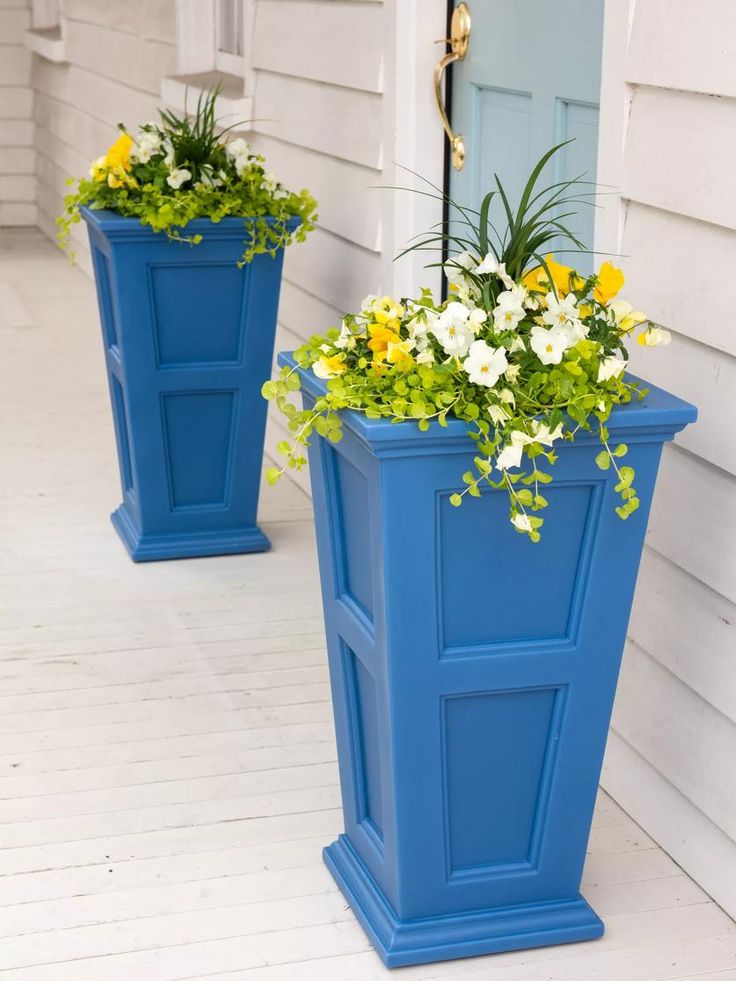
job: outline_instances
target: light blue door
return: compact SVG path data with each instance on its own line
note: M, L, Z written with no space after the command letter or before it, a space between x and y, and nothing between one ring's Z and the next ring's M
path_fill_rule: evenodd
M595 181L596 167L604 0L468 0L471 28L467 57L453 66L451 113L452 129L463 136L467 153L462 170L450 169L449 192L456 201L477 208L484 194L494 186L493 174L497 172L514 204L534 164L552 146L574 137L574 141L558 153L542 176L547 184L586 173L586 180ZM582 204L579 217L567 224L588 247L593 248L594 208ZM586 272L592 269L591 256L577 257L557 255ZM490 217L497 220L501 217L497 209Z

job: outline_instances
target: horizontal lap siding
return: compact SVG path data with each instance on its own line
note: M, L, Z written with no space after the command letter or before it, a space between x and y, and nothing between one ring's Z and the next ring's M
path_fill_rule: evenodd
M736 445L736 325L730 287L736 265L736 200L731 173L736 150L736 7L727 0L706 0L696 7L685 0L650 0L636 5L626 63L630 102L621 181L625 215L620 252L625 258L629 296L656 321L674 332L671 347L654 351L637 348L631 360L634 372L698 404L700 419L665 449L638 585L604 777L606 788L729 912L736 913L736 798L733 779L736 744Z
M0 226L33 225L36 219L36 197L35 188L32 112L32 90L30 86L31 58L24 45L24 33L30 26L30 0L13 0L0 8Z
M121 121L132 127L156 117L162 76L173 72L175 67L175 0L127 0L122 4L112 4L99 0L65 0L66 32L66 62L56 64L34 55L32 74L35 97L34 106L38 219L40 226L50 237L55 234L54 220L62 210L67 177L85 174L92 159L102 154L116 136L116 124ZM82 265L87 263L87 244L84 229L77 225L73 230L73 244Z
M382 208L386 191L380 187L391 182L384 171L384 113L383 96L385 13L382 3L345 0L258 0L255 6L252 62L255 72L254 143L284 183L293 188L308 187L319 203L319 227L304 244L294 246L286 255L276 350L291 349L315 333L339 325L343 313L354 308L365 294L379 290L382 241ZM266 447L274 455L276 443L288 436L278 415L271 412ZM308 490L307 473L293 475Z

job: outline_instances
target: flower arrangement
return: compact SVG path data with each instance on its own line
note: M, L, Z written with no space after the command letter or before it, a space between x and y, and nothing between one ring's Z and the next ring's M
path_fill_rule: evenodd
M58 220L60 247L67 249L72 225L80 220L80 208L108 209L128 217L134 217L157 232L164 231L170 239L198 244L202 235L187 236L181 232L193 218L210 218L214 223L230 215L249 219L241 265L250 261L259 253L274 253L294 240L303 241L316 222L316 202L306 189L297 193L287 190L243 138L228 139L228 128L219 132L215 109L219 86L200 95L192 118L160 110L160 121L145 123L134 136L120 123L120 135L104 155L93 161L88 177L68 182L78 186L65 198L65 211ZM293 217L301 221L295 230L288 224Z
M301 387L297 368L284 368L278 378L265 384L262 391L286 416L293 441L278 444L289 468L301 469L307 463L303 451L313 432L335 443L342 437L340 409L352 409L372 418L415 421L423 432L434 422L445 427L449 415L465 421L476 446L473 469L462 474L463 488L450 495L451 504L460 506L465 496L479 497L483 484L508 492L510 520L517 531L538 542L547 501L542 491L553 479L548 468L556 462L555 443L574 440L580 430L596 432L602 447L595 460L600 469L616 471L617 515L626 520L639 506L632 467L625 465L626 444L611 445L606 423L613 408L647 394L636 381L626 377L627 343L636 329L638 342L648 348L668 343L671 336L618 296L624 282L623 273L607 260L594 275L584 276L544 252L552 240L570 242L578 252L585 248L562 222L571 204L581 200L577 179L535 190L544 165L560 147L554 147L535 167L514 213L499 178L476 212L450 202L465 233L430 235L410 248L435 248L440 241L460 250L445 262L450 297L438 303L426 288L415 299L367 296L358 312L345 316L341 327L315 336L295 353L296 366L326 380L326 392L309 408L298 410L288 398ZM503 235L488 221L491 202L498 195L508 224ZM284 467L271 467L266 476L272 484L284 473Z

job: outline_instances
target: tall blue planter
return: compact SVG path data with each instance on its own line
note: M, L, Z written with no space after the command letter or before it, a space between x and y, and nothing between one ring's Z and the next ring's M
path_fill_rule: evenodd
M460 421L421 434L413 423L392 424L346 411L343 441L336 445L315 438L309 452L346 833L324 851L324 860L385 963L394 966L595 938L604 927L579 890L604 748L637 573L662 446L697 415L694 407L654 387L645 401L617 409L609 422L613 440L627 442L642 507L625 522L615 515L614 477L595 468L596 439L579 434L574 445L560 443L542 539L536 546L510 528L506 493L491 490L455 509L448 501L475 450ZM300 372L307 405L323 388L311 372Z
M111 519L133 560L140 561L266 550L271 543L255 524L267 408L259 390L270 375L283 256L259 255L241 270L237 267L248 232L242 218L227 218L216 224L204 219L191 222L185 232L204 236L199 245L175 242L132 219L111 212L82 209L88 228L96 281L119 462L123 500Z

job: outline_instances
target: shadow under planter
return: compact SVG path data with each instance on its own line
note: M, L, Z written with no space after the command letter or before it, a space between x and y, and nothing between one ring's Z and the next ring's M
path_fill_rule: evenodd
M663 443L696 417L694 407L653 386L645 401L616 409L609 422L612 442L627 442L641 506L626 522L616 516L615 476L597 469L594 461L600 447L595 437L579 432L574 444L559 443L541 543L533 544L509 525L506 493L492 489L454 509L448 500L476 451L463 423L455 420L421 434L413 423L393 424L345 411L343 440L336 445L315 437L309 453L346 833L324 851L325 861L384 962L394 966L596 938L604 925L579 892L602 760L637 573ZM310 371L300 371L306 405L325 389Z
M283 256L259 255L244 268L237 268L249 230L243 218L227 218L216 224L203 218L188 223L186 235L202 234L200 245L172 241L130 217L83 208L82 213L88 227L99 304L123 496L111 520L134 561L141 561L267 550L271 544L256 524L257 508L267 407L259 392L271 369Z

